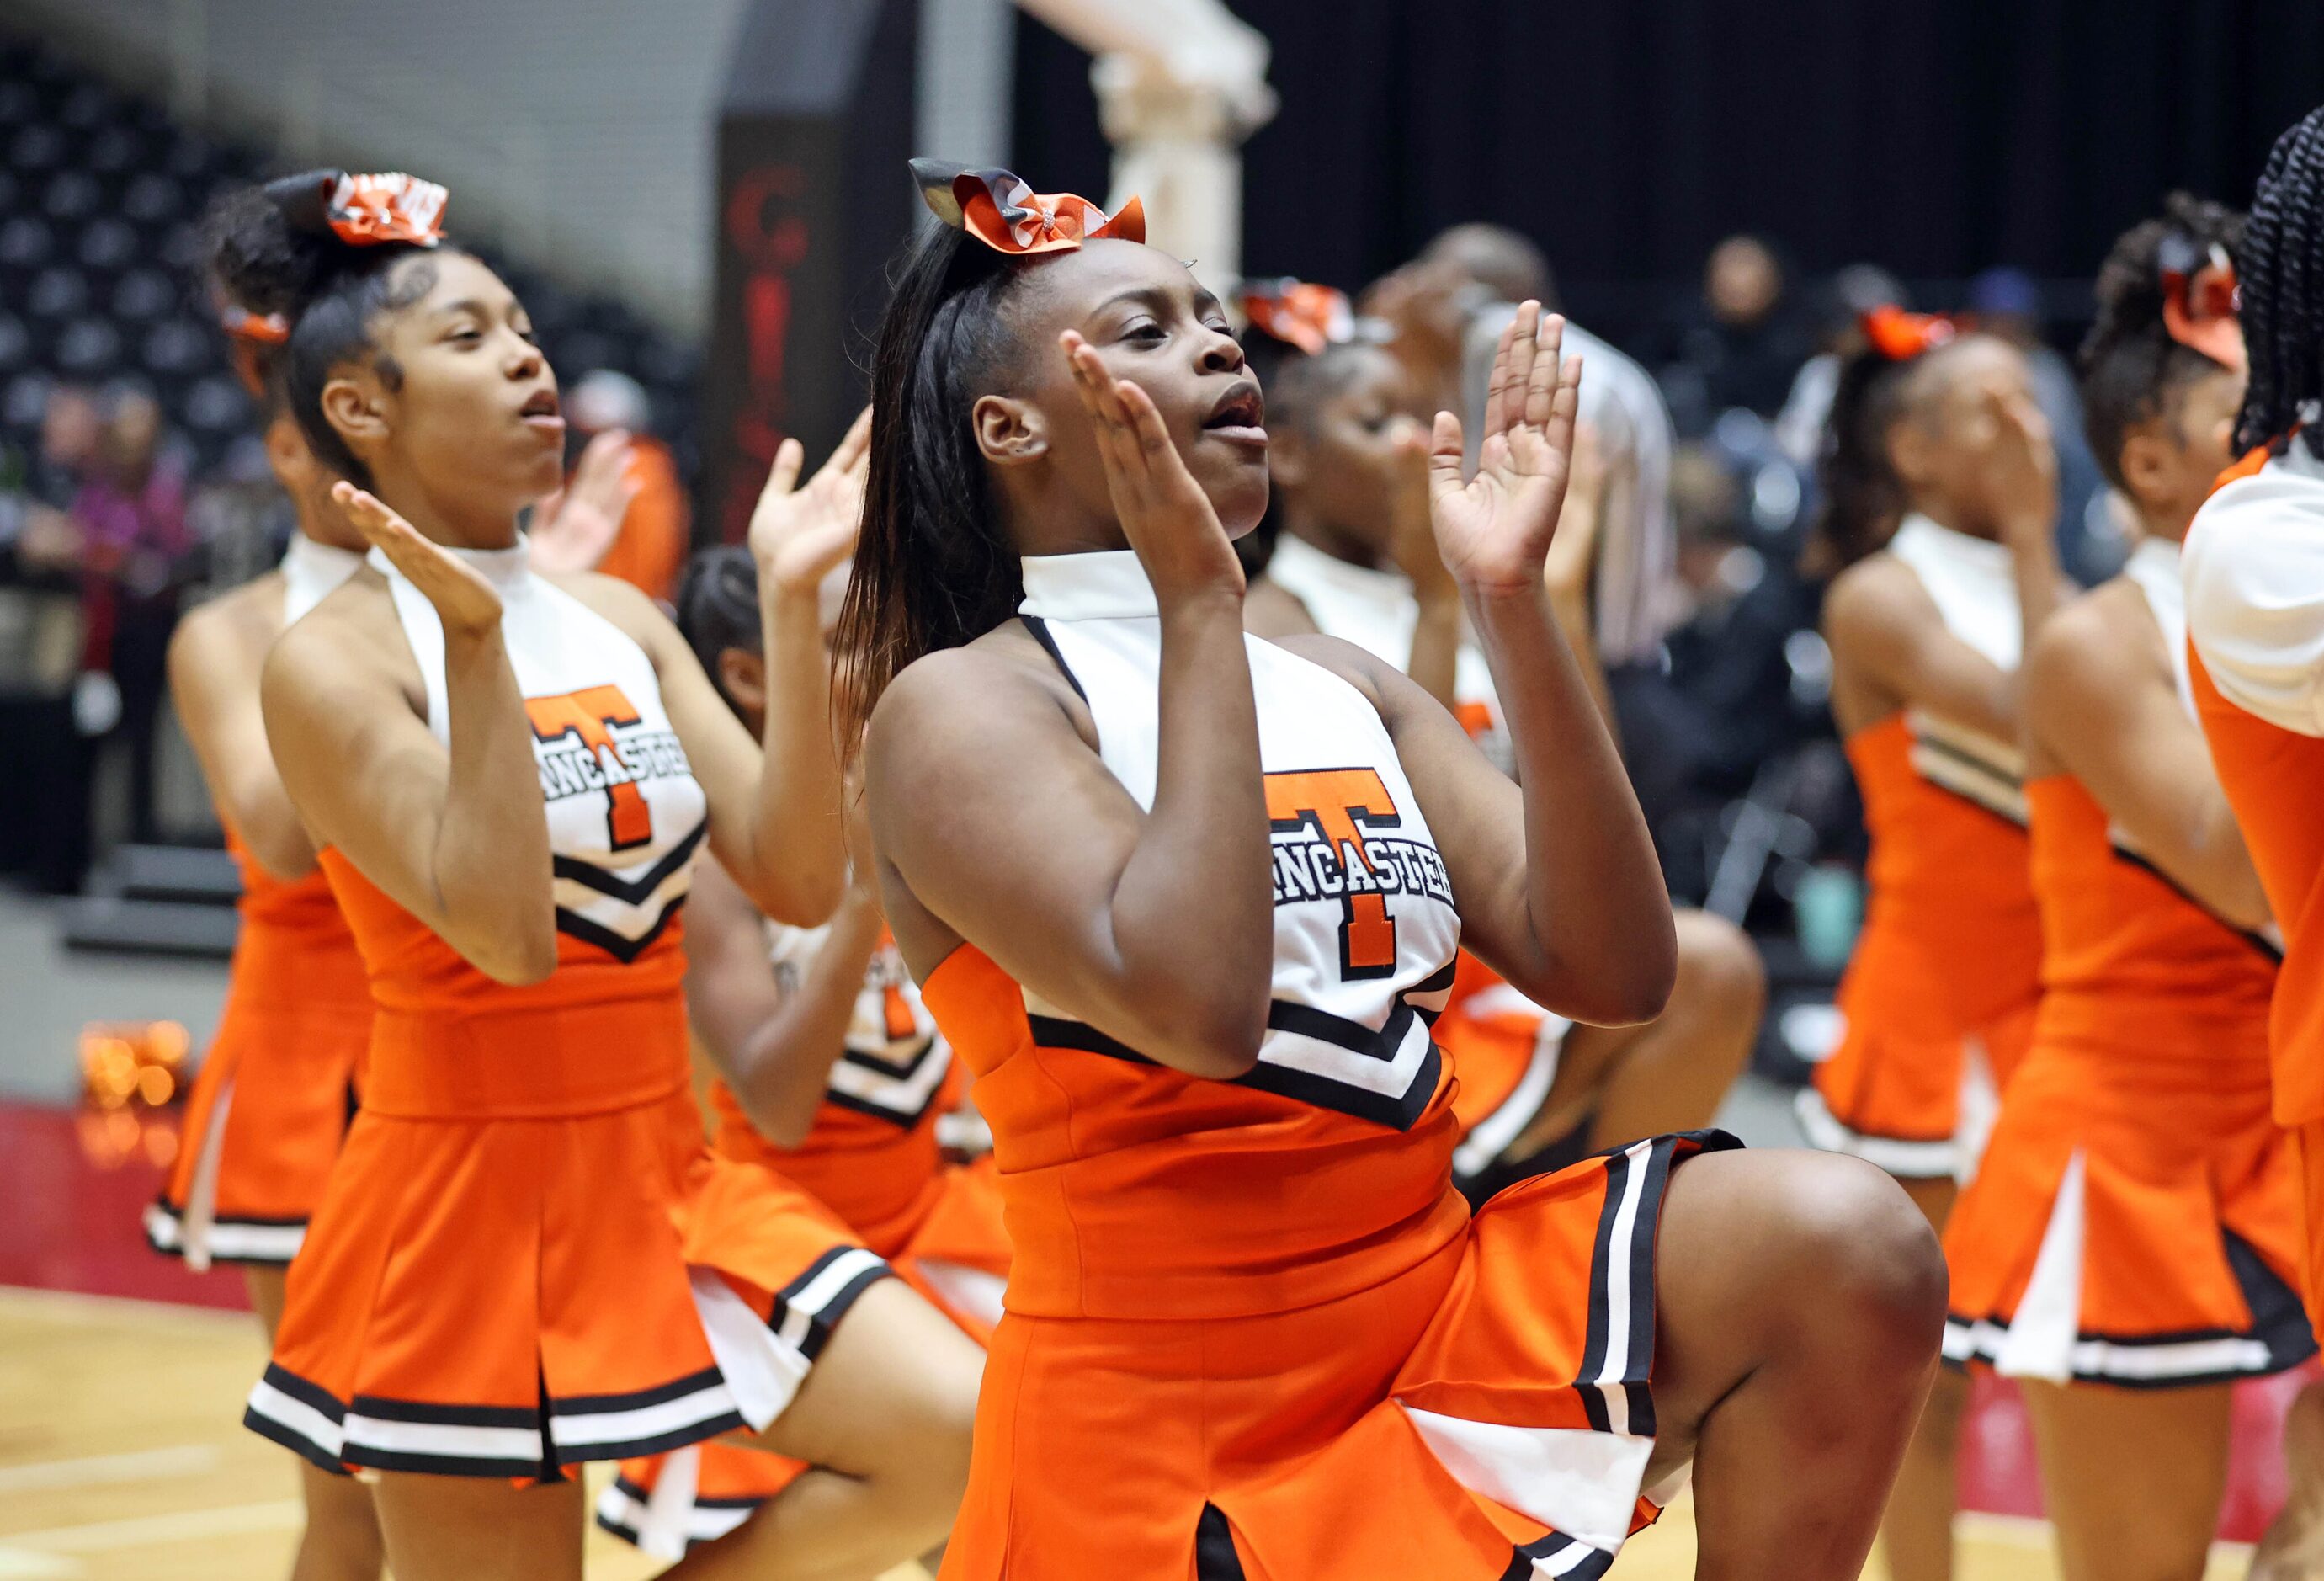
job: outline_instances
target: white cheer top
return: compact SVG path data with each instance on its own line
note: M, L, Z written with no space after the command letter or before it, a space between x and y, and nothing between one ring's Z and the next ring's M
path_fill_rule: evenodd
M1887 546L1887 551L1914 572L1936 606L1948 633L2006 671L2015 672L2021 661L2022 624L2011 557L2006 546L1945 527L1916 512L1906 516ZM2025 821L2023 753L2017 744L1915 707L1907 711L1904 720L1913 738L1912 764L1923 777L2022 826Z
M1460 934L1448 874L1377 708L1348 681L1268 642L1247 636L1272 834L1275 954L1269 1027L1246 1085L1403 1130L1423 1114L1444 1077L1429 1027L1447 1000ZM1026 559L1021 616L1091 708L1103 763L1143 809L1152 807L1157 771L1160 625L1155 595L1134 553L1124 550ZM1104 1040L1028 994L1030 1013Z

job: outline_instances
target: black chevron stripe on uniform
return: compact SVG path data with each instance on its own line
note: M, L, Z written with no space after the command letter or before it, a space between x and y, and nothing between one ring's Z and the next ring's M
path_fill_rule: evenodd
M853 1048L844 1049L840 1058L840 1062L871 1070L885 1077L900 1080L908 1079L917 1073L934 1049L936 1038L931 1034L918 1041L910 1053L899 1059L891 1059L873 1051Z
M1609 1573L1615 1556L1595 1549L1553 1530L1539 1539L1517 1547L1500 1581L1533 1581L1538 1573L1536 1561L1547 1562L1546 1573L1561 1581L1599 1581Z
M873 1101L835 1090L826 1089L822 1101L839 1108L891 1123L903 1130L912 1130L929 1113L941 1091L941 1084L932 1088L918 1107L909 1111L884 1105Z
M554 856L552 864L553 877L569 880L630 905L641 905L652 897L660 885L689 861L706 833L706 818L666 853L644 875L632 882L597 864L564 855Z
M1426 1109L1442 1078L1442 1051L1431 1041L1420 1064L1400 1095L1378 1093L1326 1077L1262 1060L1234 1083L1400 1130L1408 1130Z
M1610 1412L1597 1382L1605 1367L1610 1339L1610 1314L1607 1276L1614 1249L1615 1232L1634 1161L1628 1151L1616 1151L1604 1159L1605 1184L1591 1258L1584 1347L1576 1374L1576 1387L1591 1429L1602 1432L1612 1431Z
M556 908L555 920L558 930L604 949L626 965L633 961L655 942L684 905L685 896L679 896L666 906L645 933L632 939L564 907Z

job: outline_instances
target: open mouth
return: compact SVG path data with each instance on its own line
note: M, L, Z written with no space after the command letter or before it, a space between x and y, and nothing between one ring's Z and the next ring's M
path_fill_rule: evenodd
M519 417L529 425L561 434L565 427L558 397L555 390L543 388L529 397L520 408Z
M1268 441L1264 425L1265 412L1263 396L1255 383L1240 382L1224 394L1203 425L1203 433L1231 443L1265 447Z

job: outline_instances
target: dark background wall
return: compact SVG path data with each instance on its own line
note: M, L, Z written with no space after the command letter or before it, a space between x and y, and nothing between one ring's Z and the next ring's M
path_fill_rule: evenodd
M1272 39L1281 115L1248 144L1246 263L1251 273L1292 273L1352 287L1393 266L1444 224L1477 217L1518 226L1547 247L1575 312L1618 332L1696 276L1710 244L1740 228L1763 232L1808 272L1869 258L1932 289L2003 262L2061 282L2086 281L2111 239L2177 185L2243 204L2273 135L2324 97L2324 5L2316 0L1235 0L1235 10ZM1081 53L1027 18L1019 37L1017 166L1042 189L1102 192L1107 163Z

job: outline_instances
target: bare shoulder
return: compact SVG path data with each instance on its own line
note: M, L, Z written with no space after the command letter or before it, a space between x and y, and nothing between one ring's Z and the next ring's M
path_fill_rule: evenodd
M1349 682L1379 709L1393 700L1403 686L1417 688L1395 667L1352 643L1311 632L1268 639L1272 644L1309 661Z
M283 629L284 579L279 571L270 571L199 605L181 617L170 641L171 661L180 681L207 679L217 670L231 668L254 674L268 649Z
M1245 629L1253 634L1272 640L1317 632L1318 626L1303 601L1265 575L1249 584L1244 602Z
M866 728L865 760L872 781L943 772L943 765L990 758L1001 738L1044 727L1072 729L1094 751L1097 733L1086 705L1049 657L1029 635L1003 628L964 646L927 653L908 666L885 688Z
M2043 625L2025 661L2027 695L2036 705L2076 700L2118 689L2127 680L2142 676L2169 684L2169 658L2163 649L2162 634L2142 589L2126 578L2117 578L2065 601Z
M626 581L596 572L582 572L570 574L541 574L544 579L624 632L650 652L656 643L676 630L669 619L647 594Z
M399 693L417 709L424 709L425 687L383 576L366 565L274 640L264 659L263 685L268 698L339 698L366 690Z
M1835 576L1824 597L1822 623L1828 640L1837 643L1875 633L1892 633L1902 626L1941 620L1940 611L1915 573L1897 558L1884 551L1874 553Z

